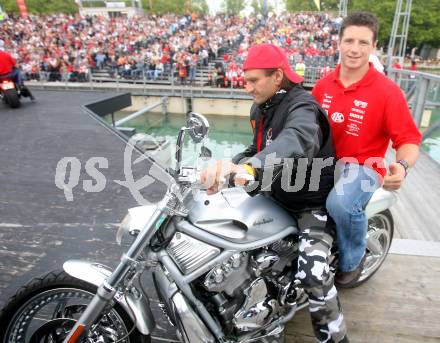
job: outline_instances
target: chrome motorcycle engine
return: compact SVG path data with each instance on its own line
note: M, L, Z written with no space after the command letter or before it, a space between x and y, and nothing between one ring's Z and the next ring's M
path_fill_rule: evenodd
M211 260L220 254L220 249L193 238L183 233L177 232L173 237L168 246L167 251L169 255L184 274L188 274Z
M232 256L221 264L213 268L206 276L203 285L205 289L211 292L223 292L232 297L237 290L251 277L248 266L249 257L247 253L243 252L244 253L237 253Z
M264 247L254 250L234 253L220 263L216 265L196 282L201 301L211 304L207 306L223 320L223 326L231 335L252 334L265 327L291 307L297 305L296 301L303 296L302 290L294 281L295 270L298 248L297 239L293 236ZM182 273L187 275L196 270L201 266L210 262L222 252L218 247L202 242L184 233L176 232L167 247L167 251Z
M277 242L267 247L248 252L235 253L227 260L211 269L203 278L202 285L205 290L216 294L210 298L216 306L225 323L239 333L251 332L265 327L285 309L295 305L295 301L302 295L300 288L292 282L294 273L292 263L298 255L297 242L292 238Z

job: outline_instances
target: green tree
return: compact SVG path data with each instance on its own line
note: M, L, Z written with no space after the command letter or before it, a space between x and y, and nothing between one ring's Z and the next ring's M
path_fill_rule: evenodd
M286 0L286 9L291 12L308 11L318 11L315 1L311 0ZM321 11L338 11L339 0L320 0Z
M149 0L145 1L145 0L143 2L143 7L146 8L147 12L150 12L156 14L162 14L166 13L171 12L179 14L183 13L184 11L185 2L182 0L164 0L160 1L154 0Z
M65 13L78 13L78 7L73 0L54 0L50 1L44 0L26 0L26 5L29 13L42 14ZM16 0L3 0L2 4L6 13L19 13L19 11Z
M332 11L336 12L339 10L339 6L340 2L339 0L321 0L321 10L324 11Z
M435 47L440 47L440 1L435 1L413 0L411 12L407 46L408 48L421 47L424 43ZM366 0L354 0L349 3L349 12L360 10L367 10L373 13L378 17L380 25L379 36L379 45L387 48L389 40L396 9L396 0L383 0L379 2Z
M224 11L228 14L235 15L237 15L245 8L246 4L246 0L224 0L223 4L222 2L222 7Z
M169 13L184 14L186 11L186 0L143 0L142 4L144 9L148 12L161 15L162 14Z
M253 7L253 13L255 14L259 14L257 13L264 15L265 8L264 7L265 0L252 0L251 5L252 9ZM274 9L272 5L268 4L267 5L267 12L270 12Z
M203 14L208 14L209 12L209 8L207 3L206 0L192 0L192 5L191 3L192 9L192 11Z
M313 0L286 0L286 9L291 12L310 11L317 11L317 9L316 5Z

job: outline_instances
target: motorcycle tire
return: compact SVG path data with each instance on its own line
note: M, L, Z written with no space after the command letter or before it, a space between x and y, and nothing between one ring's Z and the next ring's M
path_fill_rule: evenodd
M10 298L8 303L0 312L0 343L36 343L45 342L62 343L64 339L96 292L97 287L72 277L63 271L53 271L41 277L33 279L26 285L20 288L14 296ZM83 342L94 342L151 343L150 336L142 335L134 326L133 322L123 308L116 303L101 317L100 321Z
M4 91L4 97L7 104L12 108L16 108L20 107L21 103L20 102L18 93L16 89L9 89Z
M358 280L346 288L355 288L369 280L377 271L385 260L392 242L394 231L394 221L391 212L387 208L387 210L380 212L369 218L367 236L368 234L366 256L361 274Z

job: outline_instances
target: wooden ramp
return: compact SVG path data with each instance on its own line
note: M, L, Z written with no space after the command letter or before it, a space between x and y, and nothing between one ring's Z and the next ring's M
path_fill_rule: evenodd
M390 254L376 275L358 288L340 291L340 298L346 319L350 343L429 343L440 342L440 258L395 255ZM287 327L286 343L310 343L315 342L313 335L308 309L305 309L291 321Z
M414 168L411 169L401 190L398 191L398 202L392 209L393 214L396 226L396 238L409 239L440 242L440 165L436 162L426 153L422 152L419 159Z

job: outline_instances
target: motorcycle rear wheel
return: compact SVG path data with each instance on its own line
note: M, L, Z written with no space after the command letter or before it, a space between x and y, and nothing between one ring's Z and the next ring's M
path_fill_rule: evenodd
M34 279L19 289L0 313L0 336L2 343L36 343L45 342L62 343L69 332L96 292L96 287L70 276L63 271L55 271L47 274L42 277ZM151 338L142 334L134 328L134 324L128 315L119 305L116 305L103 315L99 323L89 332L88 337L82 342L96 342L149 343Z
M16 108L20 107L21 103L20 102L18 93L16 89L9 89L4 91L4 95L5 101L11 108Z

